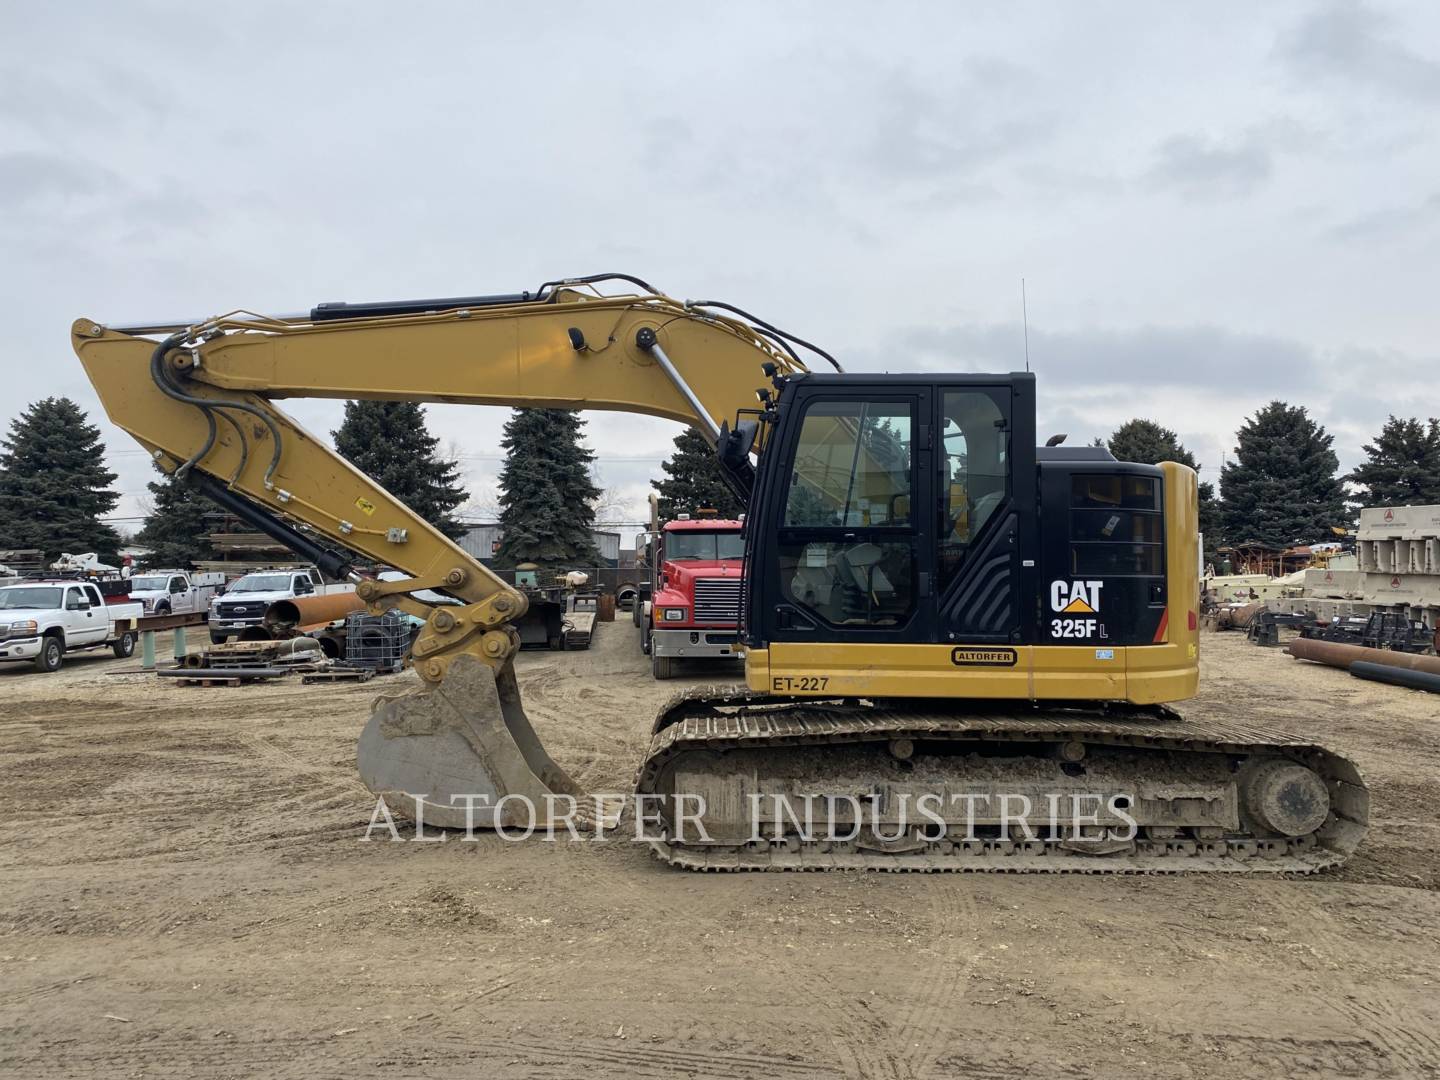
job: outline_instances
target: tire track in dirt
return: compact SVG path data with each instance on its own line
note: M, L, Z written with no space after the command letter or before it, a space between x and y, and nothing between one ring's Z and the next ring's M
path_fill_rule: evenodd
M954 947L954 943L968 940L963 931L977 924L978 913L970 883L942 873L928 876L921 884L935 925L928 932L936 955L930 966L926 987L903 1014L896 1036L906 1048L905 1055L912 1074L918 1078L930 1075L962 1013L955 1007L964 996L963 988L974 965L975 954Z
M1435 1035L1440 1006L1431 1014L1422 1013L1410 1002L1399 1000L1387 985L1351 985L1352 989L1333 991L1322 996L1321 1006L1341 1017L1404 1073L1440 1076L1440 1036ZM1332 963L1354 952L1356 942L1354 929L1343 925L1314 888L1299 882L1264 883L1259 891L1272 916L1258 911L1255 921L1265 918L1271 925L1294 928L1298 941L1283 944L1306 949ZM1329 1066L1337 1068L1342 1064L1338 1059Z

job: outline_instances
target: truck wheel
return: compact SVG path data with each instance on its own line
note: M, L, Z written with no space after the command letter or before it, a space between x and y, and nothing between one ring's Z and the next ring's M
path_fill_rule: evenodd
M657 680L667 680L673 677L673 658L656 656L652 655L652 675Z
M171 612L171 605L167 602L162 602L157 604L153 615L160 616L169 615Z
M136 640L136 634L132 631L125 631L120 638L112 643L112 650L115 657L122 659L132 656L134 651Z
M641 643L642 649L642 653L646 655L650 654L652 650L652 644L651 637L648 628L642 627L642 638Z
M63 641L56 635L47 635L42 641L41 652L34 658L34 665L37 671L48 673L56 671L61 667L64 651Z
M220 645L225 644L228 640L228 636L224 634L218 633L212 630L209 635L212 645Z
M642 625L642 609L643 605L639 597L635 596L631 603L631 607L632 621L635 627L640 628Z

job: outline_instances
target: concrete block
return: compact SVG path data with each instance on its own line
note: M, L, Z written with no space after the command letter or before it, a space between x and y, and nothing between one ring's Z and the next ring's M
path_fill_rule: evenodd
M1304 571L1303 591L1305 597L1344 599L1362 599L1365 595L1365 573L1357 569L1345 570L1322 568L1309 568Z

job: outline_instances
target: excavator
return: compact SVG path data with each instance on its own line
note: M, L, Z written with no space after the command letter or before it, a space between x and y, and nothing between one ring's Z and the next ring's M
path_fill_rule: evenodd
M114 326L79 318L71 341L111 420L139 441L162 471L188 478L215 502L338 578L350 577L372 612L399 608L426 621L411 649L421 688L378 701L358 743L361 779L400 812L435 826L505 828L585 792L545 750L524 710L513 664L526 597L284 414L277 403L292 396L638 412L694 426L713 444L724 474L747 506L744 575L737 583L746 684L688 689L660 709L635 785L654 813L645 839L670 865L701 870L846 868L1026 872L1311 872L1343 862L1367 832L1368 792L1355 763L1311 740L1230 722L1185 720L1171 706L1198 691L1198 482L1189 467L1118 462L1104 449L1037 443L1034 375L845 373L829 352L727 302L675 300L633 275L609 274L552 281L524 293L319 306L281 317L250 312ZM393 582L356 573L354 555L409 575ZM833 827L819 834L799 818L819 800ZM1030 826L1025 808L1079 807Z

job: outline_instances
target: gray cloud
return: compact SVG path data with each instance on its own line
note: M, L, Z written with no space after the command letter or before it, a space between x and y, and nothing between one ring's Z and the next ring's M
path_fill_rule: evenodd
M1251 394L1277 391L1294 385L1298 374L1314 375L1325 368L1327 362L1303 344L1270 336L1242 333L1215 326L1175 327L1145 326L1122 329L1085 328L1056 330L1030 326L1029 345L1032 367L1044 385L1063 387L1126 387L1138 391L1154 388L1242 388ZM898 347L883 366L943 371L1010 371L1023 369L1025 333L1019 322L912 329L897 334ZM874 368L874 356L861 361Z
M1249 137L1227 142L1194 135L1176 135L1165 140L1156 150L1155 161L1148 174L1149 182L1156 188L1174 190L1187 197L1201 199L1223 199L1247 195L1265 183L1272 175L1273 161L1270 149Z
M13 209L27 210L41 204L94 195L118 185L116 177L107 170L69 157L50 153L22 151L0 152L0 200Z
M1430 228L1440 221L1440 190L1416 204L1376 210L1333 226L1325 231L1329 238L1344 242L1368 242L1412 235L1419 230Z
M1371 6L1351 0L1338 0L1311 14L1278 40L1277 50L1300 78L1324 81L1341 81L1385 91L1419 102L1440 103L1440 60L1420 53L1401 40L1403 32L1392 19Z
M1020 152L1039 147L1052 139L1057 125L1054 116L1025 105L1022 89L1031 85L1036 77L1013 64L985 56L963 65L958 78L936 82L918 79L914 72L896 68L873 87L877 107L865 150L869 168L878 174L916 179L941 175L954 178L965 177Z

